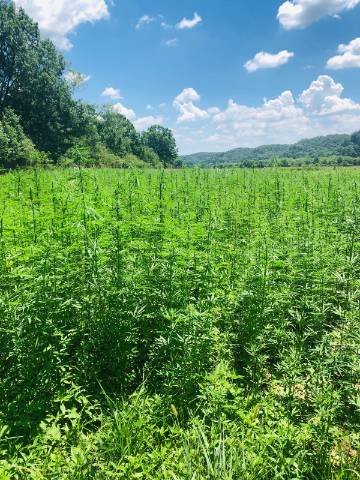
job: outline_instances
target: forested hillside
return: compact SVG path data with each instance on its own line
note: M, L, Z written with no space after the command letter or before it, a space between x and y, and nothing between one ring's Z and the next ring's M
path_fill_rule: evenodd
M76 72L70 75L63 55L58 52L52 42L41 38L37 24L32 21L22 9L16 9L13 3L0 0L0 169L10 169L40 164L60 164L64 165L83 164L87 166L154 166L175 166L179 164L176 143L171 130L155 125L142 134L138 133L132 123L125 117L115 112L111 106L98 108L75 99L73 94L78 82Z
M302 140L292 145L266 145L255 148L238 148L222 153L199 153L183 157L184 164L191 166L227 166L231 165L248 166L266 166L274 164L278 164L284 166L314 164L356 165L360 164L360 144L359 131L351 135L331 135Z

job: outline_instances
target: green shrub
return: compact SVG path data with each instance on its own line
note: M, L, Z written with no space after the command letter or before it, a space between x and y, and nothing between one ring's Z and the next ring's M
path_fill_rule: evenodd
M46 162L46 155L37 151L29 138L25 134L21 125L20 120L13 110L7 108L0 119L0 166L6 169L11 169L28 166L34 164Z

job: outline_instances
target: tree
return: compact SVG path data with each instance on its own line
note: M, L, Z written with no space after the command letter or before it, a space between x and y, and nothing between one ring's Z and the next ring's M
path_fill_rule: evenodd
M142 158L143 149L139 135L131 122L127 118L122 115L117 113L110 108L105 108L100 114L98 119L97 126L98 131L101 140L108 149L114 154L120 157L123 157L128 154L132 154Z
M37 152L32 142L25 134L20 122L19 118L14 111L10 109L6 109L0 119L0 166L7 169L15 168L19 166L25 166L30 164L40 156L40 152Z
M142 157L143 161L153 167L161 167L161 162L159 157L156 152L149 147L145 146L143 148L143 153Z
M74 138L83 134L87 127L86 118L87 108L80 103L73 100L71 88L64 77L65 63L63 56L59 54L51 41L41 39L38 27L26 14L23 9L16 9L13 3L4 0L0 0L0 114L9 106L21 117L24 130L39 149L51 153L56 159L73 144Z
M178 152L175 139L171 130L158 125L156 125L151 127L146 131L142 133L142 140L144 145L150 148L157 154L164 166L179 166L178 157Z
M360 147L360 130L355 132L351 135L351 142L359 147Z

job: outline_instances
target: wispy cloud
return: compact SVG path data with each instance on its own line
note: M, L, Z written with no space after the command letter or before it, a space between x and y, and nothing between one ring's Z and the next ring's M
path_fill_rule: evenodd
M170 39L166 41L165 42L165 46L170 47L176 47L178 44L178 40L177 38L174 38Z
M140 29L147 25L148 25L156 21L159 18L156 16L151 16L146 14L141 17L138 20L135 28L138 29Z
M177 22L176 28L180 30L187 29L191 29L195 27L202 22L202 18L200 17L198 13L195 12L193 18L191 19L183 18L178 24Z

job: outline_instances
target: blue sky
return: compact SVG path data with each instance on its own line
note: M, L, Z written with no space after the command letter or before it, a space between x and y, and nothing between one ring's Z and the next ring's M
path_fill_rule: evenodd
M84 74L84 82L76 91L76 95L94 104L111 103L116 110L128 116L139 130L153 123L160 123L174 130L181 153L201 151L221 151L240 146L254 146L266 143L287 143L320 134L352 132L360 127L360 0L194 0L14 0L39 22L44 36L52 38L65 55L71 69Z

